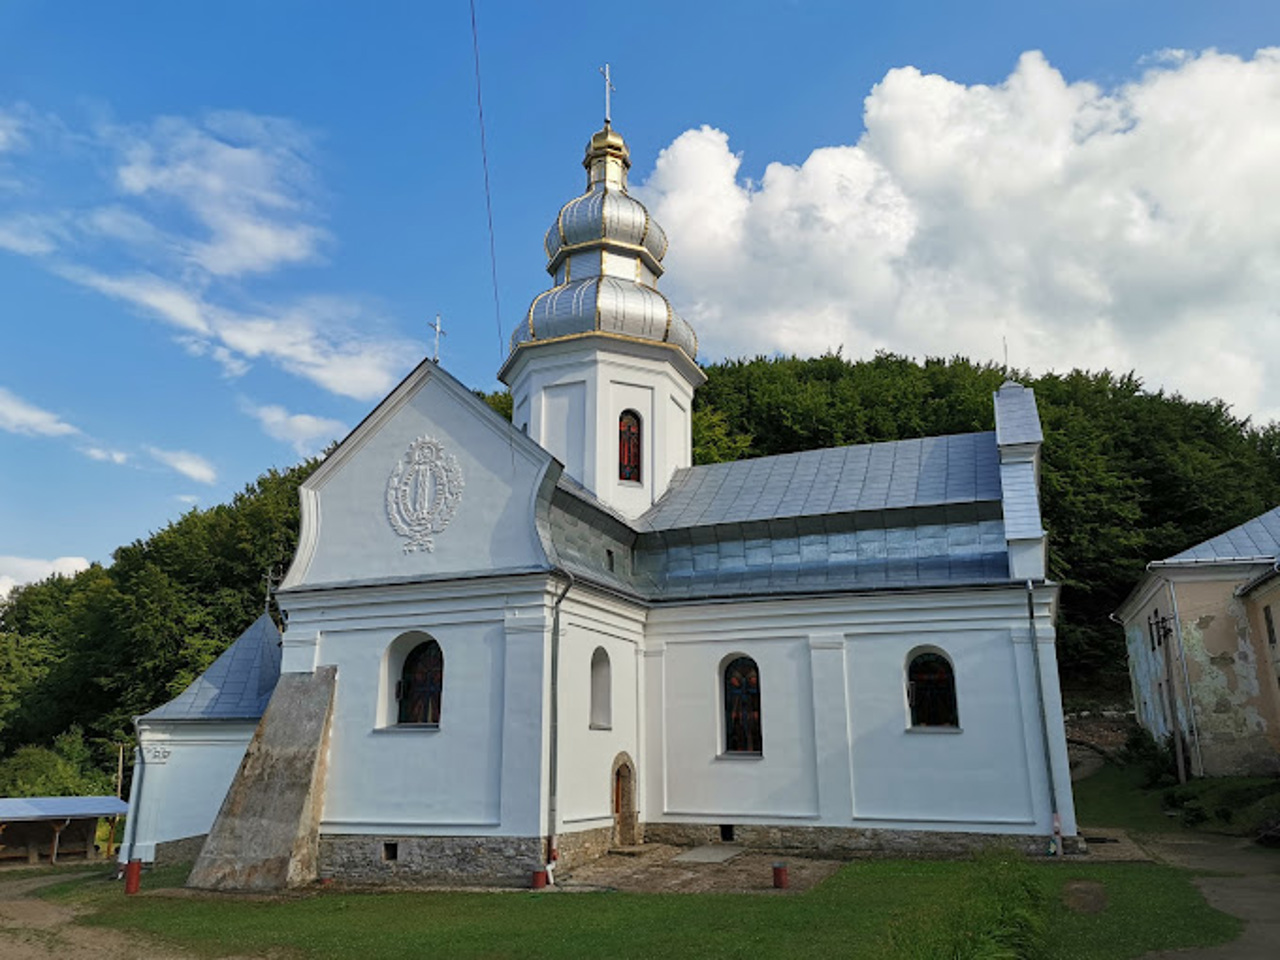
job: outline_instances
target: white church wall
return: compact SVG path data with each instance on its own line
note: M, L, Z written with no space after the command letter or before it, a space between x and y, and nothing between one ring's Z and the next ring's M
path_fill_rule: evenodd
M1049 786L1024 591L942 592L661 607L651 611L645 654L646 701L645 752L647 821L757 823L1007 833L1049 833L1052 829ZM753 656L760 671L763 752L761 758L723 759L720 665L730 652ZM930 732L911 728L905 674L909 654L920 646L944 649L956 668L959 732ZM1048 596L1037 598L1037 621L1050 723L1050 751L1064 832L1073 835L1075 828L1058 693Z
M638 656L643 636L643 610L639 606L609 599L579 587L568 594L563 606L559 677L559 827L564 833L613 825L612 786L613 763L620 753L626 753L635 764L637 781L643 783L645 772L640 765L638 744L640 707ZM598 647L608 654L610 689L610 713L607 729L592 724L592 657Z
M460 387L427 364L386 401L303 486L304 530L298 553L284 585L333 583L521 568L546 562L533 521L537 489L550 460L521 437L513 437L503 424L475 407L474 398L459 396ZM439 440L446 460L455 458L462 478L448 523L430 534L430 547L398 533L389 517L388 487L391 477L420 436Z
M545 577L457 581L448 585L354 588L337 597L323 592L282 596L290 616L285 638L286 652L294 635L313 639L314 660L338 666L321 833L400 836L536 836L544 832L543 802L545 725L542 686L549 626ZM407 654L421 636L405 638L410 632L434 639L440 646L444 662L439 726L396 724L395 685Z
M137 824L129 825L127 836L134 838L132 849L121 848L120 858L138 858L151 863L155 858L157 844L208 834L257 726L254 721L201 721L180 723L153 721L138 726L142 770L135 769L131 808Z

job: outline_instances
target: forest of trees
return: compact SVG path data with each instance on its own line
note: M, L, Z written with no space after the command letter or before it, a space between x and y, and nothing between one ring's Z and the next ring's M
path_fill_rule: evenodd
M132 741L132 718L175 696L248 626L264 607L267 575L285 568L297 542L299 516L297 487L319 462L312 460L285 471L270 470L225 505L190 512L160 531L115 551L112 564L18 588L0 607L0 796L105 791L119 744ZM1163 558L1280 504L1280 425L1255 426L1232 415L1226 404L1145 391L1135 375L1078 372L1015 377L1035 388L1044 429L1042 498L1050 542L1050 573L1063 587L1058 633L1061 676L1069 694L1126 697L1123 636L1108 619L1151 559ZM851 362L837 354L810 359L761 358L710 365L694 408L694 459L698 464L839 445L993 429L992 393L1005 378L1004 368L957 359L916 361L888 354ZM510 415L509 395L482 395L497 410Z

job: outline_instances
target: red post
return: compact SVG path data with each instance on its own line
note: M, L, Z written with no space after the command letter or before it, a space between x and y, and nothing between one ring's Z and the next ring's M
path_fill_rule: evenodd
M779 889L787 889L789 886L788 868L786 862L775 862L773 866L773 887Z
M532 872L532 881L531 885L533 890L539 890L543 889L547 886L548 876L546 869L539 869Z
M141 871L142 863L140 859L131 859L127 864L125 871L125 891L126 895L132 895L138 893L140 888Z

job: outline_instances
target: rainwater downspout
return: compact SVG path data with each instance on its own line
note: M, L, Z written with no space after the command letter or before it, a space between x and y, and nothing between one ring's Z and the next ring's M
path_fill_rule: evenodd
M1178 658L1182 669L1184 688L1196 762L1200 776L1204 776L1204 768L1198 731L1198 724L1195 703L1189 675L1175 590L1170 579L1157 575L1157 578L1164 581L1169 595L1174 622L1174 629L1177 642Z
M1044 757L1050 801L1053 837L1053 855L1062 856L1064 852L1061 831L1061 820L1057 799L1056 783L1052 758L1050 752L1050 735L1049 731L1034 609L1034 584L1029 578L1026 582L1028 619L1033 660Z
M558 727L558 682L561 605L569 591L575 583L575 579L569 571L562 569L558 571L567 577L567 583L553 604L550 675L550 731L549 754L549 795L546 863L549 877L554 875L554 865L558 858L557 835Z

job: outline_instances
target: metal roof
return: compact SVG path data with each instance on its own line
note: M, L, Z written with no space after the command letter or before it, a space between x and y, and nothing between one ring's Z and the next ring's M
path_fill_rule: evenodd
M994 400L997 442L1001 445L1038 444L1044 440L1033 390L1009 379L994 395Z
M1001 484L995 432L932 437L834 448L687 468L676 473L666 494L634 524L642 532L846 513L877 512L917 507L1000 501Z
M137 719L144 720L258 719L262 716L280 674L280 635L270 617L264 613L203 673L176 698Z
M1280 506L1234 528L1168 558L1164 562L1246 559L1257 560L1280 557Z
M128 812L128 804L113 796L76 796L68 797L0 798L0 822L34 821L64 819L83 819L120 816Z

